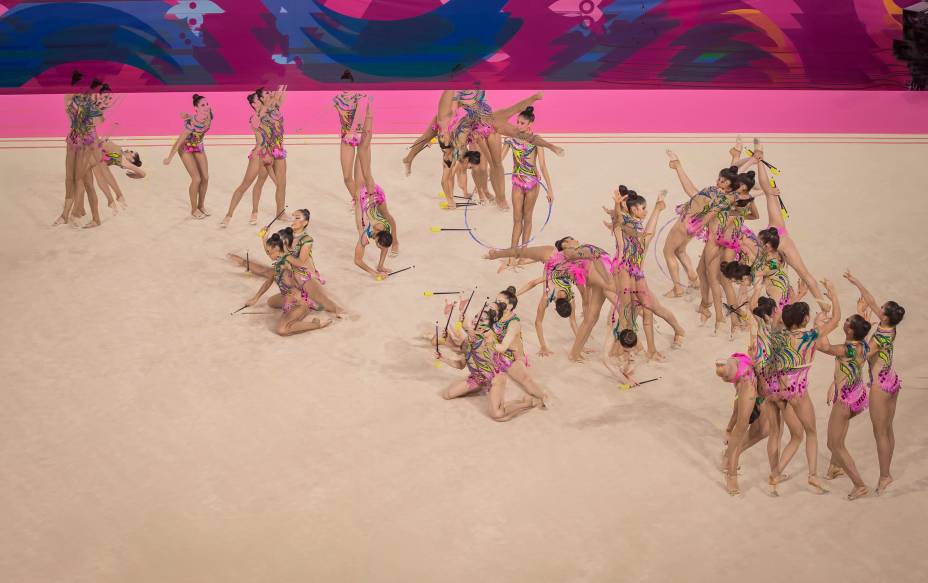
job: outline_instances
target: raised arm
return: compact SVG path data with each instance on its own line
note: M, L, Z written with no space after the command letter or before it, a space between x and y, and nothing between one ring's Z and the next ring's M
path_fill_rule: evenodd
M882 311L881 306L877 302L873 295L868 291L860 281L847 270L843 275L849 282L857 288L869 308L878 316Z
M667 154L670 159L669 166L670 168L675 170L680 181L681 185L688 197L692 198L700 191L691 180L683 169L682 164L677 156L674 152L667 150Z
M666 190L662 190L658 195L657 200L653 209L648 218L643 236L643 245L646 249L649 242L655 233L657 221L660 214L666 207L666 203L665 200L667 192Z
M831 317L819 327L820 336L825 337L838 327L841 322L841 312L840 303L832 282L826 279L822 282L825 288L824 296L831 301L832 305Z

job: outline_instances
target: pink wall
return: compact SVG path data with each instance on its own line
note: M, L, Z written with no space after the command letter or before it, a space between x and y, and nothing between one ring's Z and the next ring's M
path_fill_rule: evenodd
M858 91L767 91L661 90L609 91L549 90L536 108L536 131L543 133L725 133L747 132L782 133L849 133L928 134L928 93ZM190 93L154 93L122 95L107 117L103 132L114 135L146 136L171 135L181 131L179 112L191 110ZM63 137L68 131L61 95L0 95L0 137ZM375 131L379 133L421 133L435 111L438 91L375 91ZM337 120L331 104L332 92L291 92L284 106L288 134L329 134L337 132ZM206 93L216 115L212 134L248 134L247 118L250 112L243 93ZM499 106L513 103L528 91L488 91L488 101Z

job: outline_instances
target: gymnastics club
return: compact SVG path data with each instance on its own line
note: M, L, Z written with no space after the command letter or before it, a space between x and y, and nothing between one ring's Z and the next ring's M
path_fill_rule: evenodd
M234 315L242 310L250 306L246 305L245 305L243 306L237 310L231 313L230 314L230 315Z
M424 296L429 297L436 295L452 295L460 293L456 291L427 291L422 292Z
M465 316L476 290L476 286L472 291L466 304L460 316L462 323L465 317Z
M745 306L748 302L747 301L736 307L731 305L723 302L723 305L726 309L729 315L737 314L739 317L743 317L740 312L740 309Z
M451 306L446 323L443 334L443 338L447 338L448 334L448 327L450 324L451 317L455 306L452 302Z
M639 382L638 384L639 386L648 383L656 381L661 379L663 377L658 377ZM620 383L619 388L622 390L629 390L633 386L628 383Z
M486 300L478 316L477 321L478 325L486 308L489 302L489 296L487 296Z
M769 168L774 175L779 176L781 171L766 160L761 160L762 163ZM751 149L747 148L745 150L749 156L753 156L755 154Z
M263 238L266 236L269 229L273 224L275 222L286 212L286 206L285 209L280 212L270 223L258 233L259 237Z
M433 226L430 230L434 233L449 231L470 231L473 229L467 228L445 228Z
M250 272L250 268L249 255L248 251L246 249L246 272Z
M398 270L382 275L377 275L377 281L382 281L386 278L391 276L413 268L416 266L411 264L411 266Z

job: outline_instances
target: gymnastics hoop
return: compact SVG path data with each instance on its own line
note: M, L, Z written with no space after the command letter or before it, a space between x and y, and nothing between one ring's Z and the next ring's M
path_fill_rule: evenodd
M464 206L464 224L470 237L477 243L487 249L500 249L509 247L494 247L482 241L474 234L474 230L470 227L468 218L469 206ZM525 247L531 243L542 233L549 222L552 215L553 205L553 201L549 201L546 218L543 224L533 235L528 241L514 248ZM547 189L543 182L539 179L539 183L547 194ZM511 173L505 173L504 176L511 176Z

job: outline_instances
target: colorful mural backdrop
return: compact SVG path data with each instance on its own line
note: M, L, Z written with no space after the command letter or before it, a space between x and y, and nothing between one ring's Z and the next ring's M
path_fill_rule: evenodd
M88 78L99 77L119 92L203 89L218 85L231 91L287 82L291 89L330 89L349 68L357 84L379 88L476 86L487 88L654 88L903 89L909 74L892 55L892 39L901 37L901 9L915 0L797 0L195 0L67 2L0 1L0 92L67 92L72 71L79 69Z

